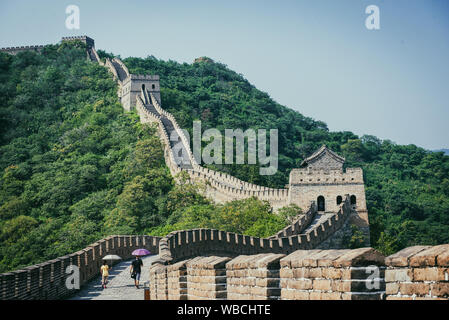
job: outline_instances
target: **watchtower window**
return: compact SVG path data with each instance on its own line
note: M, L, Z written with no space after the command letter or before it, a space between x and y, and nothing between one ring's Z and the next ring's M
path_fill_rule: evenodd
M337 205L340 205L342 202L342 196L337 196L336 201Z
M325 211L325 200L323 196L319 196L317 199L318 211Z
M154 91L155 87L155 84L152 84L152 88Z
M355 195L351 195L350 200L351 205L356 205L356 196Z
M145 91L145 84L142 84L142 90Z

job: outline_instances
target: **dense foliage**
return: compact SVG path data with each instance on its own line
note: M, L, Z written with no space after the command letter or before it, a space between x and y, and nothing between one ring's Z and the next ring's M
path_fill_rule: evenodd
M324 144L345 157L347 166L359 166L363 168L365 177L367 202L371 227L371 242L373 246L388 254L410 245L449 243L449 157L440 152L434 153L412 145L402 146L387 140L383 141L373 136L358 136L350 132L330 132L325 123L306 117L297 112L276 103L265 93L258 90L240 75L230 70L224 65L207 58L198 59L192 64L180 64L173 61L161 61L151 56L145 59L131 58L123 59L132 73L160 74L163 106L175 115L179 123L191 133L192 120L202 120L202 130L210 128L217 128L224 134L224 128L245 130L249 128L279 129L279 170L274 176L265 176L259 175L258 165L215 165L214 168L231 174L243 180L271 187L284 187L288 182L289 169L299 166L302 160Z
M24 52L14 56L0 53L0 272L43 261L78 250L90 243L109 234L165 234L173 230L196 227L210 227L262 237L271 235L286 225L289 219L301 211L290 206L274 216L266 203L252 199L216 205L199 194L199 185L175 184L164 162L162 146L152 127L140 124L136 113L124 113L117 99L117 86L105 68L87 61L84 45L79 43L74 46L65 44L45 47L42 53ZM369 136L359 137L350 132L329 132L325 124L311 119L276 103L265 93L259 91L240 75L205 57L192 64L181 64L171 61L166 62L150 57L146 59L129 58L124 60L132 73L155 73L161 76L163 106L173 113L180 124L191 132L192 120L202 120L202 128L279 129L279 172L273 176L260 176L258 165L244 165L212 166L247 181L273 187L282 187L288 183L289 169L297 167L302 160L324 143L346 157L349 166L360 166L364 168L371 227L372 244L387 254L409 245L449 243L449 158L441 153L431 153L415 146L401 146Z
M84 46L80 42L76 45L47 46L41 55L28 51L14 56L0 53L0 171L0 272L43 261L76 251L109 234L138 234L149 233L151 229L165 224L170 216L186 216L184 209L196 216L208 209L211 214L216 207L198 193L195 186L176 187L164 162L162 145L153 128L141 124L136 113L124 113L116 95L117 86L106 69L98 65L87 61ZM261 221L274 217L264 206L264 217L254 210L246 223L266 224ZM284 226L287 221L278 219L272 222ZM253 235L260 235L263 230L259 230ZM254 200L259 206L263 206L262 202Z

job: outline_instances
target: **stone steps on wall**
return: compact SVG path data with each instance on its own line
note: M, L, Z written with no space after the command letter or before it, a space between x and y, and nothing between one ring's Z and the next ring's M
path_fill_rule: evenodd
M334 215L337 213L332 212L328 212L322 213L318 212L315 216L311 223L309 225L304 231L304 233L307 233L312 231L316 228L322 224Z
M121 82L123 82L127 77L126 71L125 71L117 61L113 60L111 60L111 62L114 67L115 68L120 81Z

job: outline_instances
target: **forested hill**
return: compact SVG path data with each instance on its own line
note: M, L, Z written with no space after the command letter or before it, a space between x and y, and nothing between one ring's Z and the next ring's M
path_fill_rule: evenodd
M398 145L388 140L383 141L373 136L358 136L349 131L341 132L330 132L325 123L311 119L273 101L268 94L258 90L241 75L229 69L224 65L204 57L191 64L168 61L162 61L151 56L145 59L135 58L122 59L133 74L159 74L161 79L161 95L164 108L172 112L182 127L191 130L193 120L201 120L203 129L215 127L224 132L224 128L263 128L267 129L274 128L279 130L279 173L273 176L260 176L257 166L239 165L215 168L229 173L243 180L273 187L282 187L288 183L289 170L299 166L302 160L324 144L347 159L347 166L359 166L363 168L365 177L367 202L371 227L371 244L387 253L412 245L445 243L449 242L449 157L441 153L434 153L412 145Z
M165 234L173 230L198 227L210 227L262 237L271 235L286 225L288 217L297 213L292 207L275 216L265 204L254 199L232 202L225 205L215 205L200 195L195 185L175 185L164 162L162 147L152 127L141 125L135 112L125 113L117 99L117 85L104 67L87 61L84 45L47 45L41 53L25 52L12 56L0 52L0 273L74 252L103 237L112 234ZM415 146L401 146L369 136L359 137L350 132L330 132L323 122L313 120L276 103L265 93L258 90L240 75L211 59L203 58L192 64L181 64L150 57L146 59L129 58L123 60L132 73L161 75L162 106L173 113L181 126L191 131L192 120L201 119L203 130L209 128L274 128L279 130L279 172L274 176L260 176L257 166L232 166L217 168L247 181L273 187L283 187L288 181L288 170L299 166L301 160L325 143L332 149L346 157L350 166L360 166L364 168L373 245L386 254L414 244L449 243L449 157L439 153L431 153ZM101 56L109 55L100 51Z
M0 52L0 273L42 262L77 251L108 235L119 234L165 234L173 230L200 227L214 227L224 230L265 237L274 234L288 223L287 217L274 215L267 205L255 199L234 202L219 207L200 195L196 186L175 184L164 161L162 145L153 128L140 124L137 113L125 113L117 98L117 84L105 68L86 59L86 48L81 42L73 45L64 44L45 47L41 54L23 52L13 56ZM290 215L299 214L294 210L290 210Z

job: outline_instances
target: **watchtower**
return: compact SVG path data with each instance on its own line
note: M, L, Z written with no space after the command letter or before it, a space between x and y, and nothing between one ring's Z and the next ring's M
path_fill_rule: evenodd
M93 48L95 48L95 44L94 39L91 38L85 35L83 36L78 36L66 37L62 37L62 38L61 42L80 41L86 44L88 49Z
M121 92L120 96L121 102L124 108L128 111L136 105L136 98L140 93L142 89L146 90L153 94L157 101L161 104L160 92L159 75L137 75L131 74L121 83Z
M343 169L345 158L341 157L331 150L324 144L320 149L302 162L301 168L292 170L290 174L289 183L289 203L293 203L303 208L307 208L311 201L315 201L319 212L337 212L341 203L344 199L345 195L349 194L352 206L358 212L362 219L368 222L363 175L363 170L360 168L351 168Z

